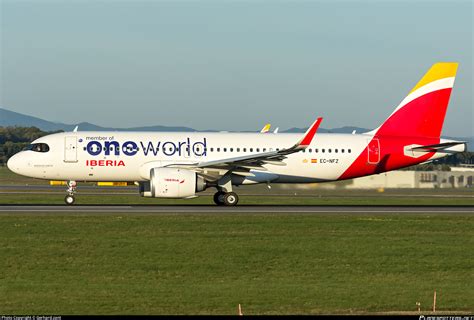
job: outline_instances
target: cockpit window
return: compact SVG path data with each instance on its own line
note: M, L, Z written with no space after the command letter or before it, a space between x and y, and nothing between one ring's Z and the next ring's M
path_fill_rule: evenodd
M31 144L27 146L22 150L26 151L24 150L30 150L36 152L47 152L49 151L49 147L47 144L43 143L34 143L36 144Z

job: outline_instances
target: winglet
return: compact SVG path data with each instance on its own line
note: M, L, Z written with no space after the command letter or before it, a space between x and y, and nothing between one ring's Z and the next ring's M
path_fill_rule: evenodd
M302 139L298 142L296 146L299 148L305 148L310 145L316 133L323 118L319 117L308 129Z

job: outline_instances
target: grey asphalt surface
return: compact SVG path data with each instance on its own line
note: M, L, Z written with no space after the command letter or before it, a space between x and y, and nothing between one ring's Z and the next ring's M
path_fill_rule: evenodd
M474 215L474 206L365 206L249 206L221 207L210 205L202 205L198 206L190 205L166 206L112 206L104 205L64 206L60 205L56 206L44 205L0 205L0 214L10 214L14 213L23 214L87 214L91 213L96 214L110 214L125 213L150 214L154 215L175 213L186 214L256 214L264 213L267 214L310 214L314 215L343 214L358 215L375 214L431 214L461 214Z
M66 187L62 186L34 185L0 185L0 195L24 195L25 193L38 195L42 194L46 195L57 194L65 195ZM470 198L474 199L474 193L463 193L459 194L443 193L438 193L432 194L424 192L418 192L415 190L403 190L396 192L389 192L385 194L370 192L365 192L364 197L379 197L383 196L396 197L440 198ZM78 195L96 195L99 193L102 195L121 196L126 195L134 195L138 196L138 187L134 186L120 187L108 187L86 186L80 186ZM263 191L252 192L247 189L238 191L239 196L261 196L265 197L278 195L279 196L304 197L315 197L315 193L304 190L296 190L292 192L282 190L261 192ZM349 190L349 193L343 192L330 194L330 197L344 198L356 196L362 192L361 190ZM214 191L203 191L200 195L212 196L215 192ZM331 190L321 190L325 194Z

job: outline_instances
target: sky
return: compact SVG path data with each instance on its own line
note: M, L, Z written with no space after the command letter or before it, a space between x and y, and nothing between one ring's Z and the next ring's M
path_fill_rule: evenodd
M158 1L83 1L0 0L0 107L49 120L72 124L84 121L108 127L127 127L151 125L186 126L201 130L259 130L267 122L280 129L309 126L317 116L325 117L321 127L332 128L349 125L373 129L384 121L433 63L440 61L455 61L460 63L442 135L455 136L474 136L473 77L473 1Z

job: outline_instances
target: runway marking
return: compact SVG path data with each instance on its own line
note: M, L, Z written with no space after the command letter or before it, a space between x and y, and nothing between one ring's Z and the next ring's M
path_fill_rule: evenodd
M77 206L73 207L53 206L0 206L0 213L83 213L101 213L105 214L116 213L143 213L154 214L167 213L226 214L247 213L251 214L260 213L283 214L313 213L316 214L342 214L346 213L363 214L413 214L420 213L424 214L447 213L469 213L474 214L474 208L468 206L452 207L408 207L404 206L398 207L389 206L385 208L376 206L372 207L368 206L364 207L342 207L338 206L330 207L289 207L269 206L255 207L243 206L236 208L227 208L211 206L203 208L199 206L178 207L166 206L147 207L133 206Z
M291 211L293 210L285 211L267 211L224 211L221 213L473 213L473 210L459 211L393 211ZM109 210L105 211L93 210L35 210L0 210L0 212L51 212L49 213L58 212L78 213L85 212L94 212L101 213L99 212L122 213L218 213L218 211L188 211L178 210L172 211L164 210L160 211L146 210L138 210L128 211L124 210L116 211Z

